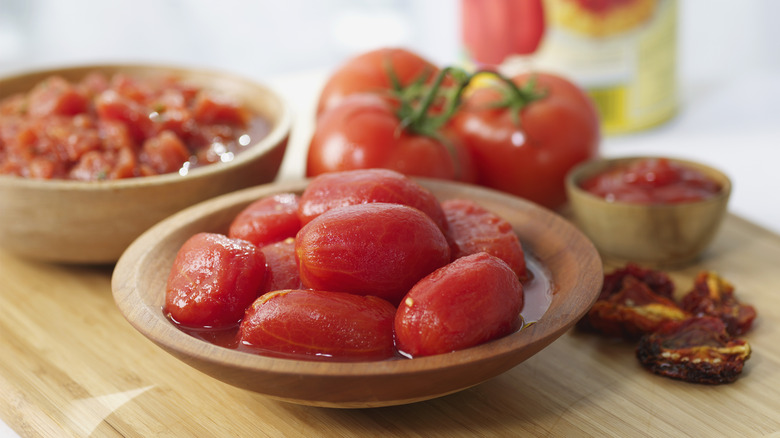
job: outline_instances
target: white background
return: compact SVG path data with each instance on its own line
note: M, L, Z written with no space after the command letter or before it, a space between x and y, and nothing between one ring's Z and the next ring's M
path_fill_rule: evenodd
M0 0L0 73L43 67L92 62L131 61L159 62L224 69L258 79L278 87L297 109L300 122L308 123L308 111L327 72L350 55L384 45L409 46L439 64L458 63L460 52L459 2L455 0L285 0L232 0L219 2L203 0L69 0ZM780 233L780 185L776 176L780 151L780 2L772 0L679 0L678 74L680 85L680 112L669 124L637 134L604 139L603 155L664 154L705 161L721 168L731 176L735 185L730 210ZM303 133L293 139L305 149Z
M348 56L380 46L407 46L440 64L458 63L460 51L458 0L253 0L208 1L204 0L0 0L0 75L46 66L122 61L163 63L217 68L256 78L278 88L295 107L300 122L290 147L298 154L285 162L282 177L294 177L304 148L313 102L326 74ZM778 175L780 160L780 2L773 0L680 0L678 68L681 106L677 117L664 125L638 134L604 138L603 155L660 154L696 159L720 167L733 178L734 190L729 210L780 234L780 201ZM0 421L0 437L11 431Z

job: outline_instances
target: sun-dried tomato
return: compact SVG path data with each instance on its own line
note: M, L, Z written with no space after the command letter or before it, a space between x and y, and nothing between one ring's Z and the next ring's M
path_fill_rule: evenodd
M717 317L707 316L703 317L693 317L683 321L667 321L655 331L641 338L637 347L636 354L643 367L656 374L674 379L695 383L710 384L731 383L741 374L745 362L750 356L751 350L749 345L745 340L733 338L727 333L725 324Z
M727 332L734 337L747 333L752 327L753 322L757 314L753 306L740 303L735 297L733 285L714 272L702 271L695 278L693 289L681 298L680 307L695 316L712 316L720 318L724 322Z
M666 273L649 269L643 268L636 264L629 263L622 268L616 269L610 273L604 275L604 281L597 302L599 308L606 306L603 302L608 300L612 296L617 294L625 288L624 283L631 285L637 282L641 282L656 296L672 300L674 292L674 284ZM602 331L591 324L591 314L596 312L591 312L583 318L578 321L577 328L584 331ZM605 313L606 309L600 309L598 312ZM608 330L608 334L613 334L614 330ZM596 323L601 327L604 325ZM595 319L599 316L593 316Z
M626 275L623 279L621 288L604 299L598 300L586 315L583 325L610 337L621 337L629 340L633 340L656 329L664 322L683 320L691 316L678 307L676 303L669 298L657 294L645 283L630 275Z
M666 273L655 270L643 268L633 263L628 263L625 267L617 269L610 273L605 275L601 293L599 299L605 299L609 296L620 291L623 287L623 282L625 278L631 276L643 282L656 294L673 300L675 285Z

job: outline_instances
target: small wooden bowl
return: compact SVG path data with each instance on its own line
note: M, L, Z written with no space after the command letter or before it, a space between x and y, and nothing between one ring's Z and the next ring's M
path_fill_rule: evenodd
M112 280L113 294L119 310L136 329L168 352L216 379L278 399L306 405L353 408L395 405L430 399L467 388L503 373L536 353L559 337L585 313L597 298L603 279L602 263L594 246L571 223L548 211L526 201L499 192L456 183L420 179L439 199L470 198L505 218L513 225L526 250L546 273L551 283L549 307L537 322L514 334L479 346L451 353L420 358L367 362L328 362L284 359L261 356L217 346L186 334L173 325L163 314L165 285L177 251L190 236L200 231L225 233L234 216L252 201L275 193L292 192L300 193L305 187L306 181L261 186L222 196L182 211L153 227L132 244L117 263Z
M731 182L725 174L718 170L700 163L687 160L668 158L672 161L697 169L720 183L723 190L713 198L701 201L672 204L658 204L646 205L607 201L582 189L580 184L588 178L612 168L626 165L630 162L650 157L626 157L588 161L574 168L567 176L566 185L574 220L584 233L592 240L603 256L660 267L678 267L692 262L699 258L715 236L725 215L731 190Z
M109 181L87 182L59 180L37 180L5 175L0 176L0 247L24 257L53 262L98 264L115 262L131 242L152 225L185 207L228 192L273 181L278 173L286 148L292 120L290 109L277 93L266 87L246 79L219 72L144 65L95 65L46 70L0 79L0 98L28 90L44 79L56 74L74 82L97 70L109 75L121 72L137 77L158 76L172 74L189 83L240 97L249 107L268 119L272 127L268 135L229 162L208 165L193 169L185 176L171 174Z

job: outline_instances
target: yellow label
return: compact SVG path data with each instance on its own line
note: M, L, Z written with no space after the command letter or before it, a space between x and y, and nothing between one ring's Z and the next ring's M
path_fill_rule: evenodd
M519 68L557 73L569 78L584 88L592 97L600 113L603 131L608 134L639 130L658 124L674 115L677 105L676 59L677 17L677 5L675 0L636 0L616 3L613 9L596 11L583 8L589 3L576 0L545 0L547 30L537 53L530 59L508 59L503 70L511 71L513 63Z
M617 129L628 124L626 99L627 93L627 87L621 86L616 87L604 88L589 88L588 93L592 98L600 113L603 129L607 131Z

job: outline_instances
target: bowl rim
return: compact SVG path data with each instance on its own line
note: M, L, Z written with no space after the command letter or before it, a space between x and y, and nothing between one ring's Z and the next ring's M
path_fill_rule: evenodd
M723 171L709 164L699 161L667 155L625 155L627 156L604 157L586 161L577 165L568 172L565 179L565 186L569 192L606 206L613 208L654 209L661 210L677 209L692 206L723 202L729 198L733 189L733 184L729 176ZM612 169L625 163L629 163L644 159L664 159L688 166L698 170L702 170L710 177L714 176L721 186L721 190L713 196L705 199L675 203L650 203L646 204L616 201L609 201L582 188L581 183L585 178L593 176L600 172Z
M232 72L210 68L191 67L158 63L99 63L97 64L75 64L59 66L53 66L14 73L0 77L0 85L7 82L16 81L32 76L46 77L57 72L62 72L78 75L83 75L96 70L103 70L113 72L126 70L149 71L149 73L197 74L217 78L223 78L233 82L247 84L261 91L274 100L280 111L274 115L276 120L267 134L227 162L212 163L190 169L185 176L174 172L163 174L111 180L93 181L84 181L64 179L37 179L5 174L0 174L0 184L12 188L59 191L66 189L80 190L90 192L113 191L145 186L161 185L189 180L206 178L214 174L242 166L273 149L288 137L292 128L293 118L292 108L282 95L264 83ZM7 97L11 93L0 95L0 99Z
M293 359L263 356L218 346L186 334L164 318L161 308L156 308L141 299L140 292L129 284L140 272L144 259L151 256L154 235L173 233L181 224L175 225L183 219L193 223L203 212L223 210L246 200L248 194L269 194L302 189L308 179L268 184L238 191L206 201L177 213L148 230L127 249L118 262L112 278L112 288L116 304L129 323L151 341L174 355L251 372L272 372L279 375L316 375L320 377L379 377L410 373L429 373L476 363L490 362L501 358L508 361L525 349L517 347L535 348L532 354L543 348L574 325L597 298L603 278L603 267L600 256L590 240L567 220L551 211L519 198L482 187L468 186L489 198L524 203L541 214L550 227L570 227L575 230L575 244L587 250L586 256L577 269L581 273L593 272L598 285L589 297L589 305L576 309L567 301L555 301L562 294L554 292L550 308L558 303L558 307L563 307L565 323L555 325L550 317L546 318L510 335L473 347L444 354L406 359L371 361L326 361ZM465 184L416 178L430 189L442 184L466 186ZM129 314L137 313L142 302L141 314L128 319Z

